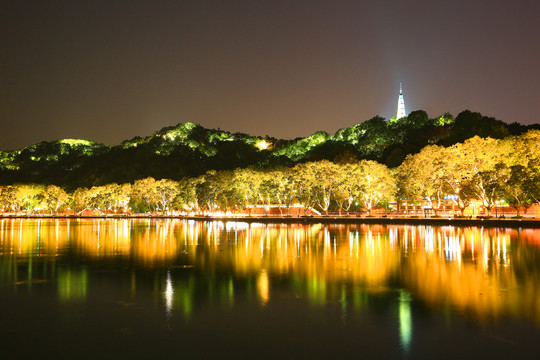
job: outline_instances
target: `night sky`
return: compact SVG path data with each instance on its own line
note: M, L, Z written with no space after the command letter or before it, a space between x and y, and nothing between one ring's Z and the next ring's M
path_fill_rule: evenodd
M399 87L403 83L407 111L423 109L433 118L448 111L455 116L465 108L508 122L539 123L540 77L540 1L467 1L463 0L373 1L260 0L232 1L135 1L90 0L40 1L6 0L0 6L0 150L16 149L44 140L67 138L84 138L112 145L135 136L146 136L163 127L190 121L212 128L285 138L307 136L318 130L334 133L338 129L381 115L386 118L395 116Z

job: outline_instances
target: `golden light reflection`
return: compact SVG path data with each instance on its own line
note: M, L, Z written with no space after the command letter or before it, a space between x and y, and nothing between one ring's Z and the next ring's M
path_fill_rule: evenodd
M267 303L270 298L269 283L268 274L264 271L259 274L259 275L257 279L257 292L260 300L263 306Z
M87 294L88 273L56 269L54 260L38 266L37 262L69 255L83 256L88 260L118 257L142 268L170 268L183 274L197 270L214 278L216 274L230 274L224 279L210 281L208 296L232 305L238 289L243 287L264 305L271 301L274 279L286 279L296 296L305 298L317 306L336 300L359 309L366 305L366 295L386 292L398 285L417 300L434 307L449 306L475 315L479 319L508 315L533 317L540 323L540 249L538 245L540 230L499 229L415 226L352 225L250 224L239 222L202 222L178 220L129 220L125 219L77 220L0 220L0 282L26 286L46 279L56 279L60 299L83 299ZM169 271L159 282L167 312L176 310L187 316L192 312L199 287L196 276L180 277ZM410 338L407 319L408 303L400 296L399 307L402 342ZM139 289L137 275L131 272L130 289L135 294Z

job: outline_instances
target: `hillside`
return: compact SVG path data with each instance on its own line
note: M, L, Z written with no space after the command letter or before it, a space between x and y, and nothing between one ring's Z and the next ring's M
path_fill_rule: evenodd
M516 123L510 124L469 111L462 112L455 119L449 114L430 119L424 111L416 111L399 120L376 117L353 126L339 130L333 135L321 131L304 138L284 140L205 128L190 122L164 128L144 138L136 137L115 146L109 146L86 140L65 139L51 142L43 142L18 150L0 152L0 184L33 183L56 184L71 189L82 186L101 185L114 182L123 183L146 177L178 179L187 176L197 176L211 169L218 170L252 166L258 168L271 168L294 165L299 162L324 159L344 162L351 157L376 160L391 167L398 166L408 154L415 153L428 144L451 145L476 135L483 137L503 138L510 135L516 135L533 128L539 129L540 125L525 126Z

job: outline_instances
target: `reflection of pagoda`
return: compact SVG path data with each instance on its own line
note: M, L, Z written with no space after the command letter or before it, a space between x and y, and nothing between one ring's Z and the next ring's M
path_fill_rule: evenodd
M404 99L402 90L402 86L400 82L400 92L398 100L398 104L397 111L396 119L399 120L399 119L407 116L405 109Z

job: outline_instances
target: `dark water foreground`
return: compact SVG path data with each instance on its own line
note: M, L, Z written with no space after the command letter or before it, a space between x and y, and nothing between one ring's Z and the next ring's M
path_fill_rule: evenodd
M540 230L466 227L359 224L268 224L209 221L120 219L106 220L2 219L0 225L0 357L5 358L133 359L140 358L412 358L529 358L540 358Z

